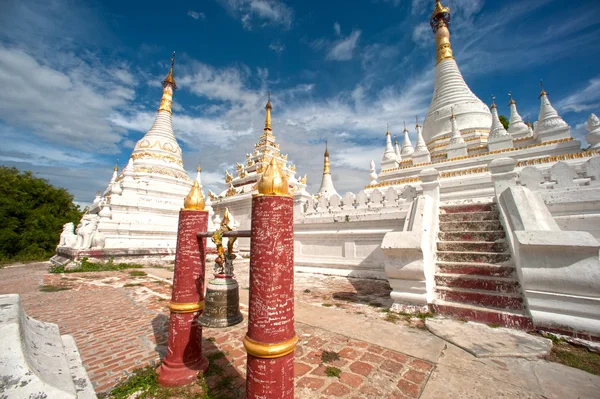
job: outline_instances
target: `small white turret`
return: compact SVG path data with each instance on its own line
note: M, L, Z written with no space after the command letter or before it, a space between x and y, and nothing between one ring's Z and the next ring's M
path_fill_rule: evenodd
M498 116L497 107L494 101L495 97L492 95L492 103L491 107L492 115L492 123L491 130L490 134L488 138L488 147L489 151L493 151L513 147L513 140L511 135L509 134L500 121Z
M600 120L596 115L592 113L588 119L587 123L587 127L588 133L586 136L586 140L590 145L590 149L600 149Z
M396 168L398 163L398 157L397 157L392 144L391 134L389 130L389 126L387 126L386 137L386 147L381 163L381 170Z
M394 150L397 157L397 160L399 164L402 160L401 153L401 151L398 140L397 141L397 136L394 136Z
M508 132L514 138L519 138L528 136L530 133L528 126L524 123L520 115L517 110L516 103L513 98L511 93L509 93L510 99L509 103L510 111L510 118Z
M539 116L534 129L533 136L536 141L543 142L567 138L571 138L570 127L558 114L549 101L547 92L544 90L542 81L540 81L541 91L539 98L541 103Z
M431 162L430 152L429 151L422 134L422 129L419 123L418 117L416 117L416 125L417 139L416 146L414 152L412 156L413 164L418 164L427 163Z
M135 174L134 167L134 163L133 158L130 158L127 165L126 166L123 170L123 174L124 178L123 180L133 180L134 174Z
M414 152L414 149L411 142L409 137L409 133L406 127L406 125L404 122L404 136L402 148L401 152L401 156L404 158L410 158Z
M333 183L331 174L328 147L326 141L326 147L324 155L324 167L322 180L320 188L318 192L318 196L323 196L329 198L334 195L340 196L335 189Z
M458 128L457 122L453 110L452 111L450 118L452 130L452 135L449 143L447 147L447 158L450 159L458 157L465 156L468 154L467 150L467 146L463 138L462 138L460 130Z

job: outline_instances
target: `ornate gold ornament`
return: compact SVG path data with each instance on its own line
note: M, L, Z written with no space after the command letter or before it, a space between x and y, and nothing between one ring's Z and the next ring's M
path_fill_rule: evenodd
M218 197L210 190L208 190L208 195L211 201L214 201L218 199Z
M307 182L307 176L306 174L298 180L300 182L298 183L305 184L306 186Z
M233 179L233 175L232 175L227 171L226 170L225 181L226 183L230 183Z
M226 197L230 197L236 195L237 193L236 189L234 188L233 184L230 184L230 186L226 193Z
M200 186L198 180L195 180L193 185L189 193L184 200L184 210L199 210L201 211L205 209L205 199Z
M266 195L287 196L289 192L288 182L286 177L282 172L278 163L273 157L270 163L258 182L258 191L260 195Z
M143 158L152 158L174 163L180 166L183 166L183 162L179 159L170 155L166 155L153 153L149 152L140 152L132 154L131 158L135 160Z

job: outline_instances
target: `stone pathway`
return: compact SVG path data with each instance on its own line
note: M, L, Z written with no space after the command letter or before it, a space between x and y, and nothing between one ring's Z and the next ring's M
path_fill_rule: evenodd
M489 358L479 359L428 332L420 319L409 319L390 316L385 310L389 305L389 287L386 282L298 273L296 277L296 329L300 340L296 354L296 398L302 398L515 398L600 398L600 377L554 363L538 359ZM106 391L123 379L134 369L158 362L166 350L168 323L167 303L170 298L169 271L164 269L143 269L149 276L131 276L130 271L55 275L46 274L48 263L39 263L18 267L0 269L0 293L20 293L26 311L34 318L59 324L62 334L73 334L81 353L82 360L98 393ZM245 323L226 329L204 329L203 349L213 364L207 376L207 382L214 390L233 398L244 397L245 357L242 340L247 327ZM247 261L236 262L243 314L248 300ZM322 361L323 351L339 353L339 360ZM69 288L63 291L42 292L38 289L43 285ZM340 373L338 377L325 375L328 366L331 373Z

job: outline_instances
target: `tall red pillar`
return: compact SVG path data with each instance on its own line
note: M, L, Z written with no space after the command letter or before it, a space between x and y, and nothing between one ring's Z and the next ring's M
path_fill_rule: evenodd
M243 342L247 352L247 370L246 393L248 399L258 398L267 399L294 399L294 352L298 339L294 330L293 209L293 199L288 194L287 181L272 159L259 184L259 194L252 199L251 253L250 266L250 293L248 323L248 330Z
M207 232L208 224L208 212L204 210L204 200L197 180L184 203L186 207L180 211L177 240L172 297L169 304L170 314L168 347L167 352L162 364L157 370L159 374L158 383L164 386L179 386L189 384L197 379L199 371L205 372L208 367L208 360L203 356L201 343L202 335L202 327L196 322L204 308L204 283L206 238L198 239L197 232Z

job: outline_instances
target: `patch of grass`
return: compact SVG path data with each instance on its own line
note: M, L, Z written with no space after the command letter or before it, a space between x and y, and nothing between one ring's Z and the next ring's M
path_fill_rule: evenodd
M39 290L42 292L54 292L70 290L72 288L70 287L61 286L51 285L43 285L39 287Z
M87 257L83 257L76 268L66 270L64 266L57 265L50 267L49 272L52 273L71 273L90 272L113 271L118 271L128 269L136 269L143 268L143 265L121 263L115 264L111 258L105 262L89 262Z
M434 317L434 314L430 312L424 312L426 313L420 312L414 315L414 316L423 320L427 319L425 318L430 318Z
M561 343L565 342L565 339L561 337L562 338L560 338L555 335L551 333L546 333L541 335L544 337L550 339L553 343L555 345L561 344Z
M157 381L157 375L154 367L148 365L147 367L135 370L131 376L124 382L119 385L111 391L110 395L106 396L107 398L124 399L139 391L143 392L143 394L137 397L147 397L155 395L160 388Z
M325 374L329 377L335 377L339 378L341 374L341 369L340 369L336 367L327 367L325 370Z
M372 307L379 308L381 308L383 305L381 303L377 302L370 302L368 305Z
M142 287L143 285L139 283L126 283L128 284L124 284L123 287Z
M133 277L142 277L147 276L147 273L146 273L142 271L136 271L138 270L129 272L129 275Z
M547 360L559 363L582 370L595 375L600 375L600 354L592 352L585 348L570 344L566 342L561 342L559 338L555 336L559 343L553 345L551 353L548 355Z
M205 339L209 340L207 341L215 342L216 340L216 338L214 337L210 337Z
M218 351L216 352L212 353L206 357L211 362L225 357L226 355L226 353L222 351Z
M401 318L400 316L392 312L388 312L384 319L385 321L390 322L394 324L396 324Z
M302 292L306 293L310 293L312 291L310 289L306 289Z
M497 323L488 323L488 325L487 323L488 327L493 328L497 328L501 327L501 324Z
M322 303L322 306L325 307L331 307L334 305L330 303Z
M323 363L327 363L339 360L340 358L339 354L337 352L331 351L323 351L321 355L321 360Z

